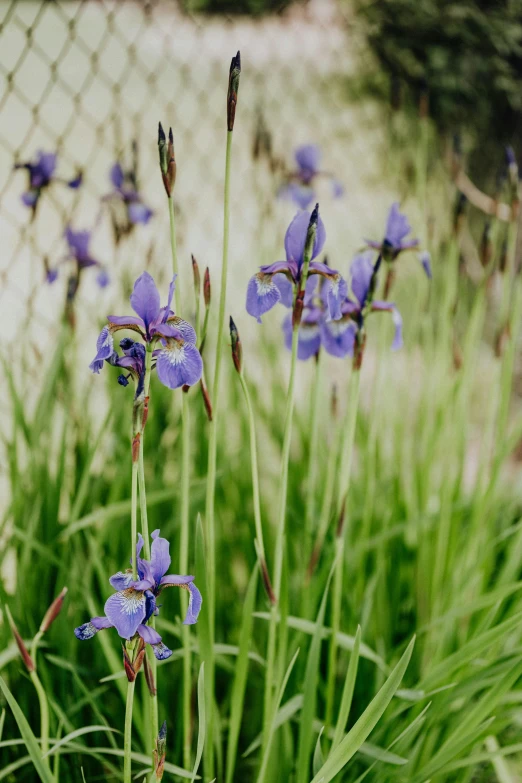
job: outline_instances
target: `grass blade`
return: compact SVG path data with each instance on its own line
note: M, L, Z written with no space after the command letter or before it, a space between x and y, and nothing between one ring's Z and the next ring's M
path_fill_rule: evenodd
M192 783L196 780L197 773L201 760L205 743L206 729L206 715L205 698L204 675L204 662L202 662L199 670L197 690L198 696L198 734L196 758L194 764L191 782Z
M340 708L331 749L332 752L339 744L344 734L351 706L357 673L358 667L361 638L361 627L358 626L355 638L354 646L351 655L342 695Z
M255 602L259 567L257 560L248 583L243 610L239 642L239 651L235 669L235 676L232 690L230 722L228 737L226 783L232 783L234 773L240 727L243 710L245 692L249 661L248 655L253 625L253 613Z
M361 716L336 749L331 753L326 762L313 779L311 783L327 783L335 777L354 755L371 732L389 704L401 682L410 660L415 642L415 636L411 641L403 655L380 690Z
M32 762L40 778L43 783L54 783L54 779L50 771L44 763L39 745L30 727L28 722L18 704L4 680L0 676L0 688L12 711Z

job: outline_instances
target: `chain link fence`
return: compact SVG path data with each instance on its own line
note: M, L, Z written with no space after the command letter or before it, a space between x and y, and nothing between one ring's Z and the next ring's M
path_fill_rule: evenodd
M230 56L241 48L243 64L234 146L230 298L242 303L247 280L257 265L281 252L283 230L296 207L274 198L281 179L266 163L253 161L252 150L260 116L272 135L273 154L291 168L294 146L312 141L322 147L324 168L335 173L345 186L344 198L334 201L326 188L320 202L329 234L329 245L343 255L332 260L344 271L363 234L373 229L387 207L388 193L370 191L378 174L378 154L383 135L377 107L366 103L355 106L347 100L346 78L353 73L362 48L348 7L335 0L316 0L258 20L245 17L212 17L186 14L176 3L163 1L47 0L0 2L0 227L2 239L0 306L6 343L11 344L20 337L20 326L40 357L57 336L67 279L61 263L65 252L64 227L93 230L92 254L106 267L112 284L99 291L94 276L85 275L78 297L78 331L92 343L98 320L118 304L125 288L146 263L156 275L166 278L169 271L167 215L157 160L156 136L158 119L174 128L178 175L175 193L183 281L190 282L190 252L217 277L221 251L226 89ZM144 201L154 212L152 219L115 243L105 196L112 188L108 173L115 161L129 162L136 142L138 186ZM38 150L57 153L57 176L67 181L82 171L83 185L75 191L58 182L44 191L34 217L20 199L27 186L27 172L13 166L32 159ZM53 285L45 282L45 266L61 271Z

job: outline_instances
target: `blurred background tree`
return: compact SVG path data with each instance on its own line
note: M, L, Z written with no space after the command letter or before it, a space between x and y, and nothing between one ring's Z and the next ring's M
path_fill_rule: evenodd
M376 58L376 68L370 80L375 93L391 95L392 102L399 103L402 97L407 105L417 104L425 92L428 96L430 116L442 132L464 131L471 136L474 148L484 160L484 146L512 143L520 154L522 143L516 139L522 136L522 0L488 0L480 2L471 0L356 0L356 12L363 25L367 41Z

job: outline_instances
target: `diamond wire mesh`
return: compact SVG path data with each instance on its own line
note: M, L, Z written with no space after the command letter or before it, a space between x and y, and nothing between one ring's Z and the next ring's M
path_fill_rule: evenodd
M220 262L226 81L230 57L238 47L243 51L243 70L235 135L231 296L243 299L246 282L264 252L280 252L282 231L295 208L285 203L273 209L275 182L260 166L253 165L251 151L259 106L273 135L276 153L290 164L294 145L312 140L323 146L325 166L345 181L346 195L342 202L325 204L333 246L347 248L345 258L337 262L344 268L363 231L375 223L375 202L362 184L377 174L373 152L381 139L375 110L367 105L356 109L346 101L345 77L352 72L359 46L347 9L335 0L319 0L258 21L246 18L207 17L184 14L176 3L151 0L144 2L5 0L0 5L0 227L3 251L0 266L0 308L7 345L20 338L19 324L23 322L25 338L40 357L56 338L66 282L63 274L52 287L44 282L44 257L53 267L64 255L63 225L89 229L96 225L93 254L105 264L115 284L100 293L91 277L83 282L79 296L79 331L94 336L98 320L115 305L122 292L118 280L130 281L152 255L154 271L169 269L164 197L157 165L156 132L158 118L174 128L178 169L176 189L182 281L190 275L188 259L191 251L217 275ZM106 214L100 220L100 197L110 189L108 174L111 164L129 153L133 138L138 141L140 188L156 217L115 248ZM58 152L60 177L71 178L76 170L84 171L84 183L78 192L56 185L44 192L34 223L19 197L26 186L26 172L13 170L13 162L30 160L38 149ZM265 203L264 224L259 218Z

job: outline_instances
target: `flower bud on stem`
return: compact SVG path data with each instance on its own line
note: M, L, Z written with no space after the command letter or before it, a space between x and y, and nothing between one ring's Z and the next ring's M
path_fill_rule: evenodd
M10 612L9 607L6 606L6 612L10 628L24 663L28 672L31 673L35 671L35 665L31 657L19 632Z
M165 759L166 757L166 744L167 726L166 721L164 721L159 731L156 741L156 747L154 751L154 772L156 781L161 781L163 776Z
M242 370L242 346L238 331L231 315L230 317L229 323L231 342L232 358L236 370L241 376Z
M39 631L43 634L43 633L47 632L50 627L61 611L65 597L68 591L68 587L64 587L57 597L56 597L47 610L41 623Z
M159 123L158 130L158 144L160 168L165 189L167 195L170 199L174 187L176 176L176 164L174 150L174 144L172 128L169 129L169 136L168 143L161 123Z
M229 132L233 132L237 100L237 96L241 71L241 63L240 52L238 51L235 57L232 57L229 74L229 81L227 97L227 128Z

